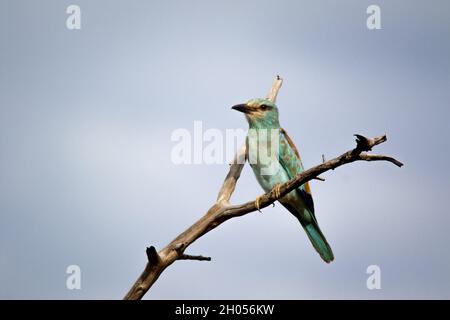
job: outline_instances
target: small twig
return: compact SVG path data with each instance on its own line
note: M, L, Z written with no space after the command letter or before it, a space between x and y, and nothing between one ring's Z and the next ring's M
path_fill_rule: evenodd
M152 247L147 247L146 252L149 263L152 266L156 266L160 263L160 259L159 255L154 246L150 246Z
M200 255L193 255L183 254L177 259L180 260L190 260L207 261L211 261L211 257L207 257Z
M272 87L270 91L267 95L266 97L269 101L270 100L275 103L279 91L282 85L283 79L278 75L277 74L276 78L273 83Z
M355 150L356 151L371 151L373 147L386 141L387 141L387 139L386 135L384 135L374 138L371 139L358 134L354 134L355 137L356 135L356 140L357 146Z
M392 163L399 167L402 167L404 164L394 158L382 155L370 155L365 153L361 153L360 156L362 160L369 161L387 161Z

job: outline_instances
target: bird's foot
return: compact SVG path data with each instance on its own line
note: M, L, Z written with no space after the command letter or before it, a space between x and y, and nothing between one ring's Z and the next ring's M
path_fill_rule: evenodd
M258 196L255 201L255 206L257 210L261 213L263 212L260 210L260 203L263 196Z
M276 184L273 189L276 198L279 199L281 195L281 186L283 185L279 184Z

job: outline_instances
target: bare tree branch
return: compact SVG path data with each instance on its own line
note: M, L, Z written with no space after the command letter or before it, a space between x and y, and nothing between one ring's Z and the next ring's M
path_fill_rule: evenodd
M217 203L228 203L235 188L238 179L239 179L240 175L245 163L246 147L245 142L240 149L236 154L232 162L228 173L218 194Z
M278 75L277 75L269 92L267 96L266 97L267 99L272 101L274 104L276 101L276 99L283 82L282 78Z
M219 192L216 203L202 217L165 247L157 253L153 246L147 249L148 262L144 270L123 299L134 300L141 299L168 266L177 260L210 260L210 257L194 256L184 254L185 249L204 234L212 230L222 223L229 219L247 214L258 210L254 200L238 205L233 205L229 203L245 162L246 149L245 144L237 153L231 165L228 173ZM375 146L386 141L386 135L373 138L367 138L357 134L356 147L331 160L325 161L324 157L322 163L303 172L279 187L279 197L282 197L306 182L315 179L321 179L319 175L329 170L333 170L340 166L357 161L388 161L400 167L404 164L393 158L382 155L372 155L365 153ZM259 197L259 208L263 208L277 201L276 192L273 190ZM275 101L283 80L277 76L267 97L271 100Z

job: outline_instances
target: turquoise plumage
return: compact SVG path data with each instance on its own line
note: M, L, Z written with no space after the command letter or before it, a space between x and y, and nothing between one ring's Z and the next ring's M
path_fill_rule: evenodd
M278 109L274 103L266 99L252 99L245 103L234 106L233 109L243 112L249 124L249 132L247 136L247 157L258 181L262 188L267 192L273 189L277 192L277 188L297 175L304 170L300 156L293 142L285 130L280 127L278 113ZM332 250L320 229L315 214L313 200L309 184L305 184L277 200L299 220L314 247L324 261L328 263L334 260L334 256Z

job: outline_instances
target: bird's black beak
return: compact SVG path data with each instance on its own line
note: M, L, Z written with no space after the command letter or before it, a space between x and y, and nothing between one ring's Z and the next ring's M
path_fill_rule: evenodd
M245 113L248 113L250 111L248 105L246 104L240 104L233 106L232 109Z

